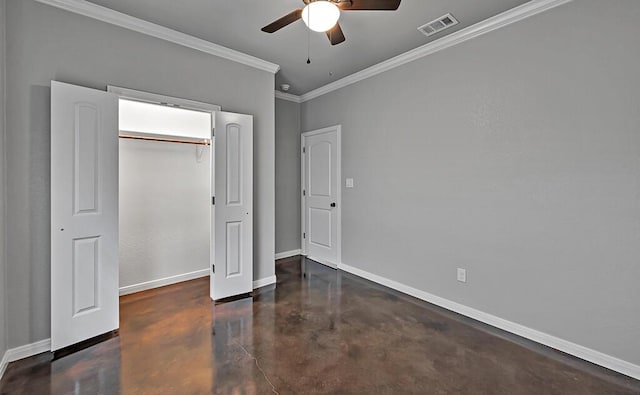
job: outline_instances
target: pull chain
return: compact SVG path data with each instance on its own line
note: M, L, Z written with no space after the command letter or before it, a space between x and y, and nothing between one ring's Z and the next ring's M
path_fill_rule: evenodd
M310 31L311 29L307 27L307 29L308 35L307 33L308 55L307 64L309 64L311 63L310 56ZM311 23L311 7L308 8L308 12L309 26Z

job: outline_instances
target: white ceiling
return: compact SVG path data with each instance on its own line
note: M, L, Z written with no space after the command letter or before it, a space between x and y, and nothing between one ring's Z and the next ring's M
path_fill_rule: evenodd
M403 0L397 11L351 11L341 12L340 24L348 41L332 47L324 33L309 32L302 21L298 21L270 35L259 29L302 5L302 0L191 0L184 1L166 0L90 0L95 3L138 18L164 26L280 65L281 69L276 77L276 87L285 82L291 85L291 93L300 95L373 65L522 4L529 0ZM417 31L418 27L447 13L451 13L460 21L458 25L428 38ZM307 64L307 39L310 43L311 65Z

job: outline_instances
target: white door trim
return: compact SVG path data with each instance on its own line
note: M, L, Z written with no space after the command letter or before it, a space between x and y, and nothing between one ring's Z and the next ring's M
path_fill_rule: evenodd
M191 100L142 91L110 85L107 85L107 92L116 94L119 98L163 105L168 105L185 109L212 113L216 111L221 111L221 106L213 104Z
M301 230L303 234L301 234L301 247L302 255L307 256L307 239L302 236L308 233L305 216L306 210L306 198L303 194L303 190L306 184L305 169L306 168L305 155L303 152L307 137L334 131L336 132L337 140L337 176L338 180L337 187L337 246L337 262L333 263L313 258L321 263L331 267L336 268L341 261L342 231L342 205L341 194L342 186L341 151L341 124L329 127L305 132L301 133L301 188L300 192L301 200Z
M221 106L214 104L148 92L111 85L107 85L107 92L117 95L119 99L131 100L186 109L210 113L212 122L210 153L212 159L213 158L215 146L215 113L222 111ZM210 240L210 259L208 271L210 279L210 296L213 300L213 266L215 262L214 256L215 242L215 205L212 204L211 209ZM159 282L153 281L147 282L154 285L144 289L151 289L170 284L168 283L161 283L166 280L162 278ZM210 162L210 177L212 180L215 175L215 165L213 159ZM185 279L175 282L186 281L192 273L187 273L173 277ZM215 186L211 182L210 189L210 195L215 197ZM142 291L141 290L122 293L122 289L129 287L120 288L121 295Z

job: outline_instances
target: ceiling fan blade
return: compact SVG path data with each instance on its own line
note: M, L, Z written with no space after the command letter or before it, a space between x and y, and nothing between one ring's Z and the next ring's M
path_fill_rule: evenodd
M340 8L345 11L352 10L396 10L400 7L401 0L344 0L339 3Z
M329 39L332 45L336 45L341 43L345 41L346 39L342 30L338 22L333 28L329 29L331 30L326 31L327 36Z
M302 10L303 9L299 8L279 19L266 26L261 29L264 32L269 33L273 33L286 26L300 19L302 14Z

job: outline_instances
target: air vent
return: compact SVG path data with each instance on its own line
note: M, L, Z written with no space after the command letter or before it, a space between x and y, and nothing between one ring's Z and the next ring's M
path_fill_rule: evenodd
M422 33L428 37L453 26L457 25L459 22L453 15L449 13L437 19L419 27L418 30Z

